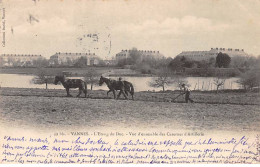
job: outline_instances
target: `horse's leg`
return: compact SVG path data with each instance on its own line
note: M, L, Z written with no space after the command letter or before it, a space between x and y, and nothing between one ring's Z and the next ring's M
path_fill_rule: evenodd
M69 88L66 88L67 96L67 97L71 97L73 96L69 94Z
M125 92L128 97L128 91L130 94L130 87L129 86L125 86Z
M123 96L124 94L125 99L128 99L124 91L122 89Z
M118 94L117 98L118 100L122 92L122 90L120 90L119 94Z
M81 97L80 96L82 92L82 88L79 88L79 95L78 93L77 97Z
M129 92L132 97L132 100L134 100L133 94L130 92Z
M113 90L109 90L107 93L107 95L108 97L108 93L112 91Z
M85 99L87 96L87 89L84 89L83 91L85 95Z
M87 85L84 81L84 86L83 91L85 95L85 99L87 96Z
M116 99L116 97L115 90L111 90L113 91L114 99Z

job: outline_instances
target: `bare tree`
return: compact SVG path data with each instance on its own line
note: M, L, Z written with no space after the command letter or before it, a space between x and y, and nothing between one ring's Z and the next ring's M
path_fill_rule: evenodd
M159 76L157 77L156 77L150 82L149 83L150 86L153 87L159 88L160 86L163 90L163 92L165 91L165 87L173 84L174 82L174 81L171 76L170 73L170 71L166 68L164 68L160 70L157 75Z
M216 76L213 80L213 84L216 85L217 91L216 89L216 93L218 93L220 87L224 85L226 79L224 75L218 74L216 74Z
M251 90L255 87L259 87L260 85L260 71L257 69L252 69L240 75L240 79L236 82L243 86L244 89L247 90Z
M99 73L95 72L97 71L92 69L90 70L84 75L84 79L87 83L91 85L91 90L92 90L94 85L98 83L98 76L97 78L98 74Z
M179 76L176 76L172 77L172 79L176 85L176 87L179 87L180 91L182 89L182 85L184 84L188 87L190 87L190 85L187 80L183 77Z
M34 75L36 75L32 80L33 83L36 84L44 84L46 85L46 89L48 89L48 83L52 82L52 78L48 77L47 72L47 71L42 68L38 68L36 74Z

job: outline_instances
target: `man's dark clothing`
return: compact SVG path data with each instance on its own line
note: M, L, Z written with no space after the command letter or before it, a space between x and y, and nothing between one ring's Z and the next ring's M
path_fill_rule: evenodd
M185 101L187 104L189 100L191 103L195 102L191 99L190 99L189 95L190 97L190 89L189 91L188 87L184 86L183 88L184 88L185 97Z

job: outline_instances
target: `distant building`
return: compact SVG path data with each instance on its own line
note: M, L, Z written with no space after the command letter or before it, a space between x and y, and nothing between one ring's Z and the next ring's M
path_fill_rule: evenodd
M156 58L154 59L159 59L163 57L163 55L158 51L141 50L140 50L137 50L138 54L139 52L142 60L143 59L149 57ZM122 51L116 54L116 60L117 62L123 59L126 59L130 57L130 52L133 50L122 50Z
M41 55L25 54L1 54L0 57L1 65L4 66L33 66L34 60L37 60L42 58L42 56Z
M223 48L211 48L211 50L207 51L184 51L178 55L176 56L182 56L190 60L196 61L209 60L211 58L216 58L216 57L220 52L228 54L231 58L237 56L247 56L248 54L243 51L245 50L241 49L242 50L238 49L227 48L229 49Z
M59 52L50 57L50 62L49 60L50 65L73 65L76 61L82 57L87 59L87 65L93 66L91 65L97 65L99 63L99 59L95 53L61 53Z

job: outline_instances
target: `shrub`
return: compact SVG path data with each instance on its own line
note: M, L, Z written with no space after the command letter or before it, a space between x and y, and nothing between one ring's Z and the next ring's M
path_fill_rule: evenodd
M240 75L240 80L239 78L238 83L242 85L245 90L251 90L255 87L259 87L260 83L260 73L259 69L255 70L253 69L251 70L246 72Z

